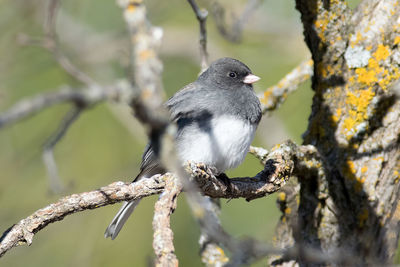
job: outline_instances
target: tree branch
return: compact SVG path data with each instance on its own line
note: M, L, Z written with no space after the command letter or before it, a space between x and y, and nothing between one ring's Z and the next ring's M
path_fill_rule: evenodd
M66 216L71 214L89 209L93 209L123 201L133 200L160 193L164 190L166 180L171 174L156 175L149 179L143 179L135 183L130 183L116 182L96 190L79 194L75 194L62 198L57 202L37 211L25 219L12 226L4 232L0 239L0 257L4 255L6 252L14 247L24 243L31 245L35 234L42 229L51 223L62 220Z
M208 15L208 11L204 9L200 10L195 1L196 0L188 0L188 1L192 8L194 12L199 23L200 31L200 36L199 40L200 44L201 69L201 71L204 71L208 66L207 40L206 21Z
M21 100L9 109L1 114L0 115L0 128L23 119L29 116L31 116L44 109L60 103L70 102L81 108L91 107L93 105L106 100L124 100L129 99L130 91L129 86L126 81L121 81L112 86L102 87L94 86L81 91L79 91L68 89L61 89L60 91L56 92L42 94L32 98Z
M21 45L26 45L37 46L43 48L52 54L54 58L57 62L70 76L84 84L88 86L94 85L98 84L93 79L84 72L80 70L77 66L75 66L65 54L59 46L57 42L58 42L56 33L52 32L51 34L47 32L47 36L42 38L35 38L22 33L17 36L17 42ZM50 20L55 23L55 17Z
M260 99L262 106L262 110L264 114L268 112L272 111L276 109L286 100L287 96L298 88L298 86L309 79L313 73L313 64L312 60L308 60L303 62L289 73L275 85L266 89L264 93L258 95Z
M171 179L167 179L164 191L160 196L159 200L155 203L155 213L153 219L153 228L154 232L153 239L153 246L156 256L156 262L155 266L178 266L178 259L174 253L175 251L173 243L173 233L170 226L170 217L176 208L177 202L177 198L180 193L182 189L182 185L181 185L176 177L171 177Z
M146 8L142 0L131 1L129 0L117 0L117 4L121 7L130 36L131 44L131 71L130 76L131 82L131 86L134 96L131 104L136 116L148 129L149 135L158 136L165 128L169 123L169 118L163 104L165 97L161 79L163 66L157 55L157 51L161 43L163 32L161 28L153 27L146 18Z
M242 37L243 28L245 24L251 15L262 2L262 0L248 0L245 7L243 11L240 15L233 18L232 23L228 23L226 17L226 11L224 7L216 0L207 0L211 6L211 11L215 21L218 30L221 35L222 36L229 41L236 43L240 42Z

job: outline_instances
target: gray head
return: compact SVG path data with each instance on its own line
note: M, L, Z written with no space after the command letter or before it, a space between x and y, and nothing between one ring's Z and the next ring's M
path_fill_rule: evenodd
M199 82L211 84L218 87L222 89L239 89L244 86L249 89L252 89L252 83L253 83L259 80L259 77L253 75L250 69L245 64L238 60L231 58L222 58L213 62L207 70L201 74L198 80Z

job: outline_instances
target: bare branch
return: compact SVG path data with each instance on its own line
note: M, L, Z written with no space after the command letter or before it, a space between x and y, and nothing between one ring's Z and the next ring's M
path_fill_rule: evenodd
M66 133L69 128L76 120L79 116L82 110L82 109L78 107L74 107L73 109L68 112L62 121L59 127L56 131L46 142L43 147L43 153L42 157L48 173L50 190L54 193L59 193L63 191L64 187L59 177L56 162L54 158L54 154L53 151L55 146L61 139Z
M59 65L70 75L75 79L88 86L92 86L98 84L94 80L72 63L62 50L60 48L54 36L47 36L43 38L34 38L22 33L17 36L17 42L21 45L26 45L37 46L45 49L51 53Z
M50 52L51 52L58 63L65 71L77 80L89 86L97 84L89 75L82 71L75 65L69 59L62 50L58 42L58 38L56 26L57 19L57 15L60 7L61 1L59 0L50 0L48 5L47 12L47 17L43 29L46 37L42 41L42 46Z
M229 24L226 18L226 11L224 7L216 0L207 0L211 6L212 14L216 23L217 28L222 36L229 41L236 43L240 42L242 37L243 28L246 22L247 22L251 15L262 2L262 0L248 0L245 7L243 12L239 16L232 18L233 22Z
M50 52L61 67L70 75L75 79L88 86L88 87L92 86L97 85L97 82L71 62L69 58L65 54L61 48L58 42L58 37L56 28L56 24L58 11L60 7L60 0L50 0L48 4L45 23L43 25L43 29L45 36L38 38L32 37L22 33L18 35L17 42L21 45L30 45L37 46L41 47Z
M57 104L68 102L70 102L82 108L89 107L102 101L109 100L127 99L130 93L129 86L125 81L121 81L112 86L102 87L93 86L85 90L79 91L68 89L62 89L57 92L43 94L32 98L22 100L17 103L8 110L0 114L0 128L23 119L29 116L31 116L44 109Z
M241 39L244 25L245 25L250 17L253 13L260 5L263 1L264 0L248 0L245 7L243 12L234 22L232 26L232 38L238 40L236 41L240 41Z
M56 23L57 13L60 6L60 0L50 0L48 4L47 12L47 16L46 21L44 25L44 31L47 36L51 38L56 38Z
M153 220L153 228L154 232L153 239L153 246L156 256L156 262L155 266L178 266L178 260L174 253L175 251L173 243L173 233L170 226L170 217L176 208L177 202L177 198L180 193L182 189L181 185L175 177L171 177L171 179L167 179L164 191L160 196L159 200L155 203L155 212Z
M4 232L0 239L0 258L9 250L17 246L25 243L31 245L34 235L49 224L61 220L66 216L71 214L89 209L93 209L123 201L133 200L160 193L164 190L165 182L170 173L164 175L156 175L149 179L143 179L133 184L131 183L116 182L96 190L79 194L75 194L62 198L58 202L51 204L44 208L37 211L25 219L22 220Z
M308 60L303 62L289 73L285 77L279 81L277 85L270 87L263 93L259 95L260 100L262 104L262 109L263 113L269 112L274 110L279 107L282 102L284 102L288 95L297 89L299 85L309 79L313 73L313 64L312 60Z
M204 71L208 66L208 62L207 41L206 20L208 15L208 11L204 9L200 9L195 1L196 0L188 0L188 1L192 8L194 12L199 23L200 31L200 36L199 40L200 44L201 69L201 71Z

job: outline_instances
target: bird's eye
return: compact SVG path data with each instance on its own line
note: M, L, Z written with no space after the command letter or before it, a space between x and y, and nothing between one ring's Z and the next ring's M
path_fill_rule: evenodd
M229 75L229 77L234 78L237 76L235 72L230 72Z

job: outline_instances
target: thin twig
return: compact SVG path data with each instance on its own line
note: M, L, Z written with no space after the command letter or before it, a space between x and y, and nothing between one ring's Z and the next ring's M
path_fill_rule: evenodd
M65 54L61 48L58 42L58 36L56 26L58 12L61 4L60 0L50 0L47 10L47 18L43 28L45 34L45 38L43 38L43 42L51 45L43 45L44 48L51 52L58 63L65 71L77 80L88 86L92 86L98 83L94 80L87 74L81 70L74 64L71 61Z
M37 46L43 48L51 53L59 65L73 78L88 86L98 85L96 84L98 83L94 80L84 72L80 70L77 66L73 64L61 49L57 43L57 41L54 37L34 38L22 33L17 36L17 41L20 45Z
M50 0L48 4L47 13L47 17L44 26L44 31L46 35L50 38L56 38L56 22L58 10L60 6L60 0Z
M204 9L200 9L195 1L196 0L188 0L188 1L192 8L194 12L199 23L200 31L200 36L199 40L200 46L201 68L202 72L207 69L208 65L208 61L207 42L207 37L206 22L208 14L208 11Z
M125 81L120 81L114 85L103 87L91 87L80 91L68 89L61 89L59 92L45 93L32 98L23 99L15 104L9 109L0 114L0 128L23 119L29 116L31 116L44 109L60 103L70 102L83 108L85 107L89 107L102 101L109 100L116 100L120 99L125 100L130 97L130 93L129 84Z
M259 95L260 100L262 104L262 109L263 113L269 112L274 110L279 107L280 104L284 102L288 95L297 89L300 84L306 81L310 78L313 73L313 64L312 60L308 60L303 62L298 66L290 72L282 79L278 83L278 84L268 88L264 92Z
M58 171L57 165L54 156L54 148L55 146L67 132L69 128L76 120L79 116L83 108L77 107L73 107L66 115L63 119L58 128L49 138L46 142L43 147L43 152L42 157L47 170L47 172L49 179L49 184L50 190L54 193L59 193L64 190L64 186L59 176Z
M243 12L238 16L232 19L233 21L230 26L226 19L226 9L216 0L208 0L211 7L212 14L216 23L217 28L222 37L232 42L237 43L241 41L243 29L245 24L249 18L256 9L261 4L262 0L250 0L247 2Z
M244 10L240 16L234 22L232 26L232 34L235 39L239 41L240 41L242 35L243 29L248 20L255 10L259 7L263 0L248 0L244 9Z
M43 31L45 36L40 38L31 37L25 34L19 34L17 40L20 45L30 45L37 46L41 47L50 52L61 67L70 75L75 79L88 86L88 87L96 85L98 83L87 74L81 70L74 64L71 61L61 48L58 42L58 36L56 28L57 15L60 7L60 0L50 0L47 8L46 19L43 25Z

